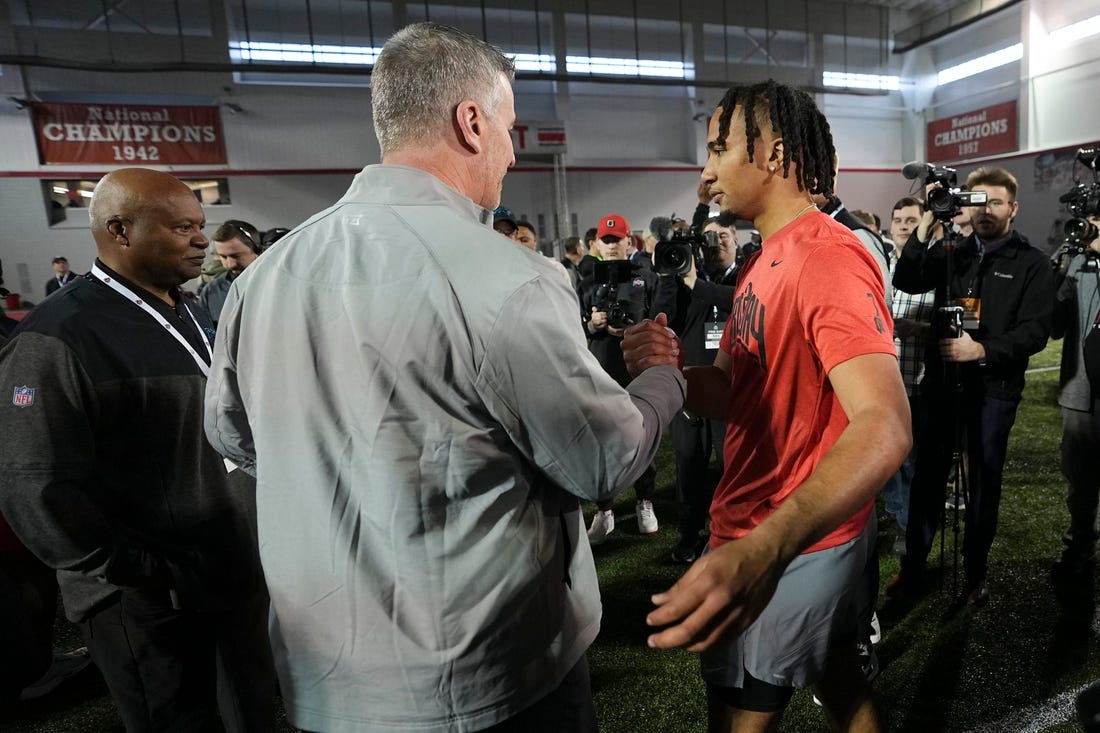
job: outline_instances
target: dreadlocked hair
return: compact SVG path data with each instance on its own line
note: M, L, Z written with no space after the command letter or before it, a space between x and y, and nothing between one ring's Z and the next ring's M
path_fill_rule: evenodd
M724 142L727 138L734 109L740 105L744 118L748 159L753 162L755 140L761 136L760 121L770 121L772 132L782 137L784 150L783 163L783 176L788 178L792 161L795 166L795 177L800 191L806 189L812 194L832 195L835 176L835 150L829 124L809 94L772 80L760 83L730 87L720 103L722 111L719 121L719 140Z

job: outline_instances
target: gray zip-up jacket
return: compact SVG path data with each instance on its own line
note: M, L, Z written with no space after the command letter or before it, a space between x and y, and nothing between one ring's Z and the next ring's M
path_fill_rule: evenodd
M673 367L652 368L623 391L596 362L576 325L577 297L549 260L493 232L490 213L422 170L381 164L363 169L342 199L286 236L236 280L222 312L206 402L206 428L214 447L256 475L261 556L272 599L272 641L288 715L299 728L330 731L476 731L508 718L554 689L591 644L599 629L600 598L578 499L599 500L630 484L655 457L661 430L683 403L684 378Z

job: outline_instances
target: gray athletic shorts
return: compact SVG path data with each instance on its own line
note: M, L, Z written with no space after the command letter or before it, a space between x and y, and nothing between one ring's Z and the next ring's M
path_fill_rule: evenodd
M701 654L701 676L711 687L743 687L745 669L756 679L778 686L801 688L813 685L822 675L827 654L831 646L841 642L856 641L856 590L872 547L875 524L873 513L860 536L845 544L832 548L799 556L789 566L779 582L775 595L757 620L739 636L727 638Z

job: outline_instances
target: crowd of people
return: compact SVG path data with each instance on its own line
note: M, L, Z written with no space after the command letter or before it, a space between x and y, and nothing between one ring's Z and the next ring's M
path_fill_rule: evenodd
M1064 459L1072 518L1058 574L1092 572L1099 481L1088 460L1098 436L1085 344L1100 307L1096 258L1078 255L1060 272L1011 225L1019 206L1016 180L1002 168L978 168L965 183L988 203L937 217L916 197L899 198L886 231L873 214L848 210L835 192L837 157L827 120L807 93L776 82L731 86L711 118L693 222L655 215L640 235L620 213L606 213L584 236L563 241L561 262L541 254L537 228L501 206L502 181L513 163L514 63L494 47L452 28L421 22L394 33L372 69L372 106L383 161L363 168L340 201L289 232L228 220L206 238L204 210L186 185L164 172L129 167L104 175L90 199L90 222L98 254L89 273L78 277L57 257L47 299L30 312L0 351L0 386L13 396L0 411L0 588L0 633L20 661L3 669L0 702L34 682L49 667L56 586L129 731L270 731L277 688L290 721L305 731L595 731L596 719L585 652L599 633L601 606L593 552L616 528L614 496L633 486L638 534L657 533L654 458L667 429L675 458L678 537L670 559L689 567L673 586L653 597L648 646L699 651L710 731L772 730L796 689L811 686L837 730L882 730L870 683L877 671L877 495L903 533L901 571L884 588L890 601L919 598L948 483L967 524L961 605L989 602L988 557L995 536L1004 462L1029 357L1063 334ZM755 236L738 243L737 221L751 222ZM180 288L199 277L204 281L194 300Z

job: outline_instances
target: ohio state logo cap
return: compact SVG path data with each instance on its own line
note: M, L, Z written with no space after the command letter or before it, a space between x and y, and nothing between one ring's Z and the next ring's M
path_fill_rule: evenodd
M611 235L619 239L628 238L631 234L631 229L626 219L620 215L616 214L609 214L601 220L597 230L597 238L601 240L604 236Z

